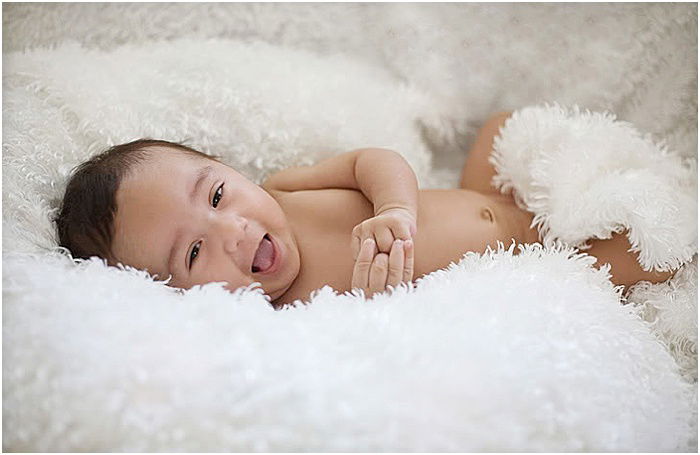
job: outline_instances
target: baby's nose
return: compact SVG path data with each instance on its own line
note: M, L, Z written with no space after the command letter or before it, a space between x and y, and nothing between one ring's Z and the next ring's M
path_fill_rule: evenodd
M241 242L245 240L247 234L248 222L245 218L238 216L235 216L224 219L222 219L220 224L221 230L221 234L223 237L224 248L227 253L232 253L238 250Z

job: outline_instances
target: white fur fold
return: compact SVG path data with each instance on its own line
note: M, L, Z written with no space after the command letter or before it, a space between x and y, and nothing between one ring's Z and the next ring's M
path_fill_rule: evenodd
M255 285L231 295L218 284L209 284L180 294L140 272L106 267L98 259L76 265L61 255L3 255L12 275L4 277L3 328L3 447L10 451L96 451L312 452L611 451L694 451L692 420L695 386L682 379L672 358L629 307L619 305L619 291L609 281L608 269L591 268L594 258L567 248L532 245L490 251L483 255L468 252L460 262L423 278L414 289L402 287L365 302L361 295L337 295L328 285L314 294L310 305L274 312Z
M653 141L649 135L642 135L629 123L616 120L614 114L582 111L576 106L568 108L554 104L529 107L514 112L495 139L491 161L497 172L491 183L503 193L513 190L519 205L535 214L532 224L537 226L545 244L559 240L585 250L589 238L604 239L626 230L633 252L637 252L639 262L645 270L666 271L677 268L691 259L697 250L697 162L685 160Z

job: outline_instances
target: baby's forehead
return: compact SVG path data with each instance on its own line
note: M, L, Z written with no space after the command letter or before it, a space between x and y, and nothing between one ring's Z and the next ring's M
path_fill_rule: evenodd
M141 173L138 171L152 171L162 166L185 166L186 170L190 166L194 169L208 165L224 166L233 169L216 158L199 151L180 148L176 146L158 145L152 145L142 150L143 154L134 166L126 172L128 174Z
M202 152L164 145L154 145L144 150L145 154L137 164L128 170L122 183L139 181L143 184L157 177L163 183L185 183L181 179L193 180L207 172L212 175L227 176L236 180L240 179L252 182L252 180L231 166L219 160L218 157L210 156Z
M218 160L216 158L194 149L179 147L174 144L172 145L152 145L143 149L149 159L156 160L161 160L176 157L184 158L194 161L214 161L223 164Z

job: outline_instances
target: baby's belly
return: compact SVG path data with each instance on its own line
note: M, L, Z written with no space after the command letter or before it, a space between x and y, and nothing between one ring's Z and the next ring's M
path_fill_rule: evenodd
M499 240L508 246L513 238L519 243L538 241L536 231L528 229L532 216L518 208L510 197L495 195L487 195L469 190L453 189L420 190L418 202L418 227L415 239L414 279L457 262L468 251L483 253L489 245L495 249ZM278 201L283 207L293 228L300 254L301 268L299 275L283 300L306 299L310 292L328 284L339 292L350 291L354 263L351 247L351 234L353 227L373 215L373 207L361 192L353 190L331 189L290 193Z
M415 242L416 252L414 271L414 279L446 266L453 262L457 263L467 251L482 253L489 247L496 249L499 241L508 246L514 239L516 243L530 243L539 241L536 230L528 228L533 218L531 214L518 208L511 197L494 194L484 194L470 190L454 189L422 190L419 195L418 231Z

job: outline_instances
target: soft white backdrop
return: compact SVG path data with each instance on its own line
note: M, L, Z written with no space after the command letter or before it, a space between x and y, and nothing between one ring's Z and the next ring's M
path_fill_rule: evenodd
M54 46L71 38L92 48L111 49L123 44L184 37L216 37L246 40L257 38L266 42L324 53L335 52L355 56L388 71L397 78L414 83L434 96L450 122L444 133L461 133L445 144L451 147L434 149L438 157L450 151L463 153L478 125L490 112L548 101L579 105L596 110L608 109L646 131L667 139L673 149L687 155L697 155L697 5L690 3L544 4L419 4L321 4L290 4L258 3L233 4L7 4L3 5L3 52ZM461 157L451 154L448 163L458 164Z

